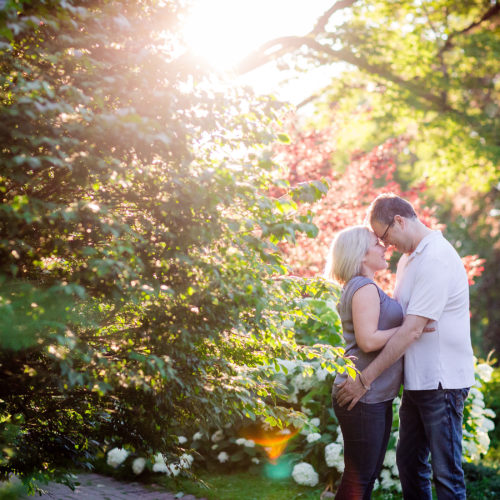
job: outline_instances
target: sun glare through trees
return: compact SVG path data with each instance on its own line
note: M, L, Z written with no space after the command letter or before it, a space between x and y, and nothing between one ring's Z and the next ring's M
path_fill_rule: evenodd
M208 1L196 0L186 21L183 33L185 40L193 55L219 72L230 74L243 59L266 42L275 38L299 33L304 34L311 30L319 15L331 5L330 0L316 0L310 3L306 3L299 0L275 0L271 2L260 0L249 2L241 0L216 0ZM281 81L284 75L271 64L239 77L238 83L248 84L257 91L263 93L276 92L282 99L299 102L331 77L331 68L318 68L302 75L300 81L283 85Z

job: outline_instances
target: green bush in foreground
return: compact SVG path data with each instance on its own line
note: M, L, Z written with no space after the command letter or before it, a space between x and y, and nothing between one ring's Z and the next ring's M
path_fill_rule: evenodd
M286 303L303 292L275 279L286 272L277 245L282 240L294 241L296 232L317 233L310 214L297 215L298 200L315 201L328 187L320 181L291 190L288 199L276 200L265 195L274 184L285 185L265 149L276 138L271 128L278 104L213 83L184 49L178 34L184 1L76 1L21 2L9 0L0 13L0 139L0 380L0 476L16 473L24 478L56 476L64 467L90 466L96 455L126 442L130 454L182 453L175 431L194 423L201 414L206 425L222 425L243 417L262 418L275 425L301 416L280 404L274 386L261 367L278 358L321 356L327 348L300 348L283 325L291 314ZM263 372L251 378L254 368Z

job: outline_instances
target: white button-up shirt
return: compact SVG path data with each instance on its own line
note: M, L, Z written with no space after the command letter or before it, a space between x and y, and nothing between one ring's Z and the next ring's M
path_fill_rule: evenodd
M394 297L401 305L405 315L415 315L424 317L434 321L428 325L434 327L436 331L425 333L406 350L404 357L404 387L409 390L436 390L441 382L443 389L453 389L469 387L474 383L473 353L470 336L469 290L467 277L462 261L453 247L443 236L440 231L434 231L423 238L413 253L403 255L398 264Z

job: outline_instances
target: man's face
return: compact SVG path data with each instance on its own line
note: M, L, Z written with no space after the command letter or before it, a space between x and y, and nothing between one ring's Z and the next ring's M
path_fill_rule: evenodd
M404 218L398 215L395 215L390 223L388 224L375 219L371 224L372 229L381 242L387 247L393 245L400 253L407 253L409 250L409 243L404 231L405 223Z

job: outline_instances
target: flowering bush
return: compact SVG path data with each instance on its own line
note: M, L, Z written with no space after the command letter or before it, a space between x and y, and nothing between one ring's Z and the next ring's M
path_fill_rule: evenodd
M487 453L490 443L489 432L494 430L495 424L493 420L496 416L494 411L485 407L483 391L486 383L490 382L492 376L493 370L492 366L485 362L479 363L475 359L475 367L476 383L470 390L464 412L464 438L463 443L464 455L464 460L469 462L476 461L483 455Z
M113 448L106 453L106 464L115 469L119 468L126 471L129 467L135 475L139 475L146 471L157 473L161 473L174 477L179 475L182 471L186 471L191 468L194 460L193 456L187 453L183 453L180 457L171 456L167 462L167 456L160 453L148 458L137 456L122 448Z
M298 484L315 486L320 480L333 486L339 479L344 469L343 444L342 435L332 408L330 392L334 376L317 361L291 360L277 360L280 369L276 370L276 376L288 390L287 396L289 403L297 407L306 417L303 427L296 432L292 429L284 429L280 432L285 436L287 431L291 439L287 442L286 453L295 463L291 475ZM488 432L495 427L492 419L495 415L493 411L484 407L483 395L482 391L484 383L488 381L492 370L488 364L475 362L476 386L471 388L464 413L463 461L476 460L488 450L489 444ZM230 428L218 433L222 438L217 442L215 451L220 455L224 453L224 461L219 460L219 467L231 464L230 467L256 461L268 460L269 447L255 446L249 448L245 446L246 439L242 437L235 437L242 429ZM398 397L394 399L393 412L393 427L380 478L375 484L375 489L389 494L401 491L396 461L396 445L398 437L399 411L401 401ZM196 443L201 454L206 450L209 456L214 450L208 450L213 443L208 437Z
M140 462L142 469L149 466L152 471L174 476L186 472L193 465L209 469L233 470L237 468L250 468L275 459L283 452L293 465L291 476L299 484L314 487L321 481L334 488L344 469L343 442L337 419L331 407L331 389L335 373L328 363L328 350L323 358L303 359L298 352L296 359L276 359L273 363L253 372L253 376L258 377L265 373L276 382L276 392L288 407L291 415L295 410L297 418L281 428L268 420L242 421L216 428L202 429L189 433L184 429L179 429L178 443L182 443L186 451L180 458L172 457L168 463L163 455L157 455L153 461ZM476 460L489 449L488 432L494 428L494 411L485 408L483 396L484 385L491 377L492 369L490 364L475 360L476 385L471 388L464 412L464 461ZM295 335L305 344L312 341L314 334L322 340L334 335L332 325L337 325L338 316L333 301L307 298L296 302L294 314L284 327L294 331ZM396 397L393 406L393 427L379 480L375 484L375 489L390 494L401 490L396 462L396 447L398 432L400 398ZM108 463L123 463L126 457L125 450L112 449L108 454ZM351 366L337 364L336 370L351 370ZM133 470L140 469L136 458L132 465ZM326 318L331 323L328 331Z

